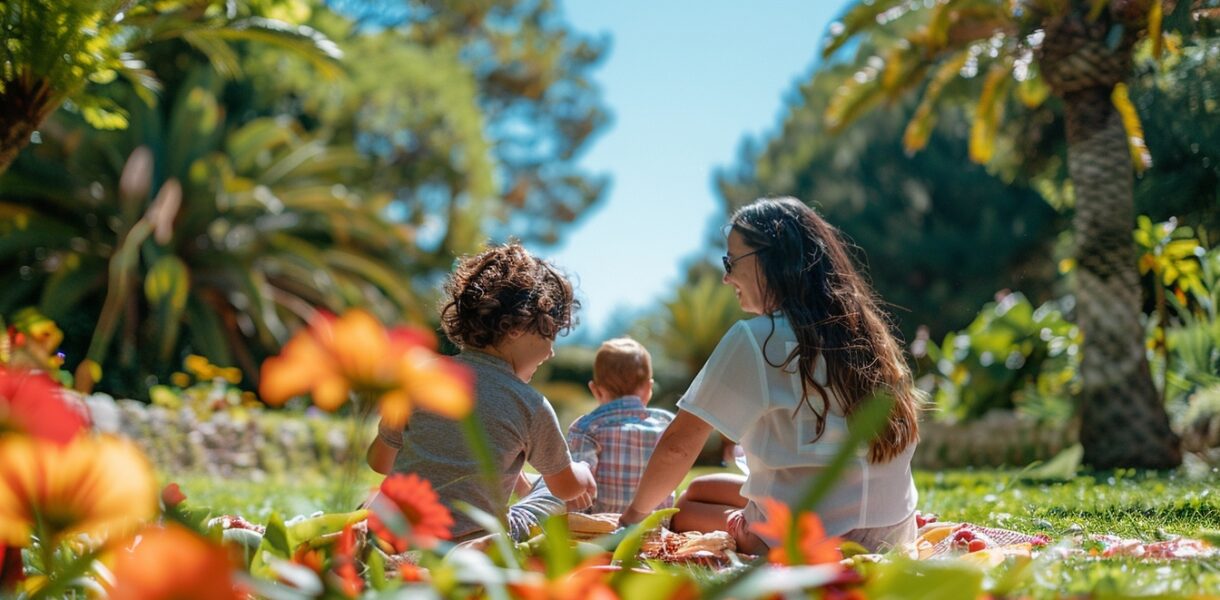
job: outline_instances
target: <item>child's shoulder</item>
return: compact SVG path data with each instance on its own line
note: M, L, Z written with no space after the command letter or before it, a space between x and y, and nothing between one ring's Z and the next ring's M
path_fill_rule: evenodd
M674 420L675 414L669 410L658 408L652 408L650 407L647 409L648 413L648 419L654 422L667 425Z

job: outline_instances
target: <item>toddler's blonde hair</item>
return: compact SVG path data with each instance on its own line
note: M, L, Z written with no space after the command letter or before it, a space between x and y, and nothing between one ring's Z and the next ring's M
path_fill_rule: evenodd
M599 348L596 354L593 367L593 379L596 384L617 397L635 393L641 386L652 378L651 356L645 347L635 340L627 337L622 337L606 341Z

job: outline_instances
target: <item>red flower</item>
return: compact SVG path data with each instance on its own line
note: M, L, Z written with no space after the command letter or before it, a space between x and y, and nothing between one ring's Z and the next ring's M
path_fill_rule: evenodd
M187 499L177 483L170 483L163 488L161 492L161 501L166 509L170 509L176 507Z
M799 520L794 524L788 505L766 497L763 501L763 508L768 517L767 522L751 524L750 529L765 540L771 548L767 559L773 563L786 565L807 564L813 565L838 563L843 557L838 548L842 542L839 538L827 537L820 519L813 512L803 512L799 514ZM796 547L800 557L790 557L786 544L787 537L792 527L796 527Z
M402 552L413 546L430 549L438 540L451 539L454 521L447 507L440 503L439 498L428 481L413 473L408 475L392 474L383 481L369 520L369 527L379 538L391 544L397 552ZM398 511L406 522L406 536L396 535L382 518L383 513Z
M25 579L21 550L20 547L0 545L0 594L11 592L15 586Z
M62 445L67 443L88 426L85 417L65 401L62 388L44 373L0 367L0 432L14 431L50 440Z

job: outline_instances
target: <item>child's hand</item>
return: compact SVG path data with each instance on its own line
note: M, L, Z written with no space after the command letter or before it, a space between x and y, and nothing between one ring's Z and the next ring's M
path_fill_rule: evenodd
M590 507L593 503L596 496L597 490L596 482L588 465L580 461L572 463L573 474L581 487L579 494L568 501L569 509L580 510Z
M596 495L596 484L589 466L583 462L572 462L568 468L551 475L544 475L543 477L550 492L556 497L567 502L570 509L579 510L591 506Z

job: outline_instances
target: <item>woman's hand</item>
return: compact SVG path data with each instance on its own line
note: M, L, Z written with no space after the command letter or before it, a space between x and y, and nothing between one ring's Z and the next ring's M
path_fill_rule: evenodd
M629 506L620 516L618 523L619 527L628 527L641 521L651 513L644 512L637 510L632 506Z

